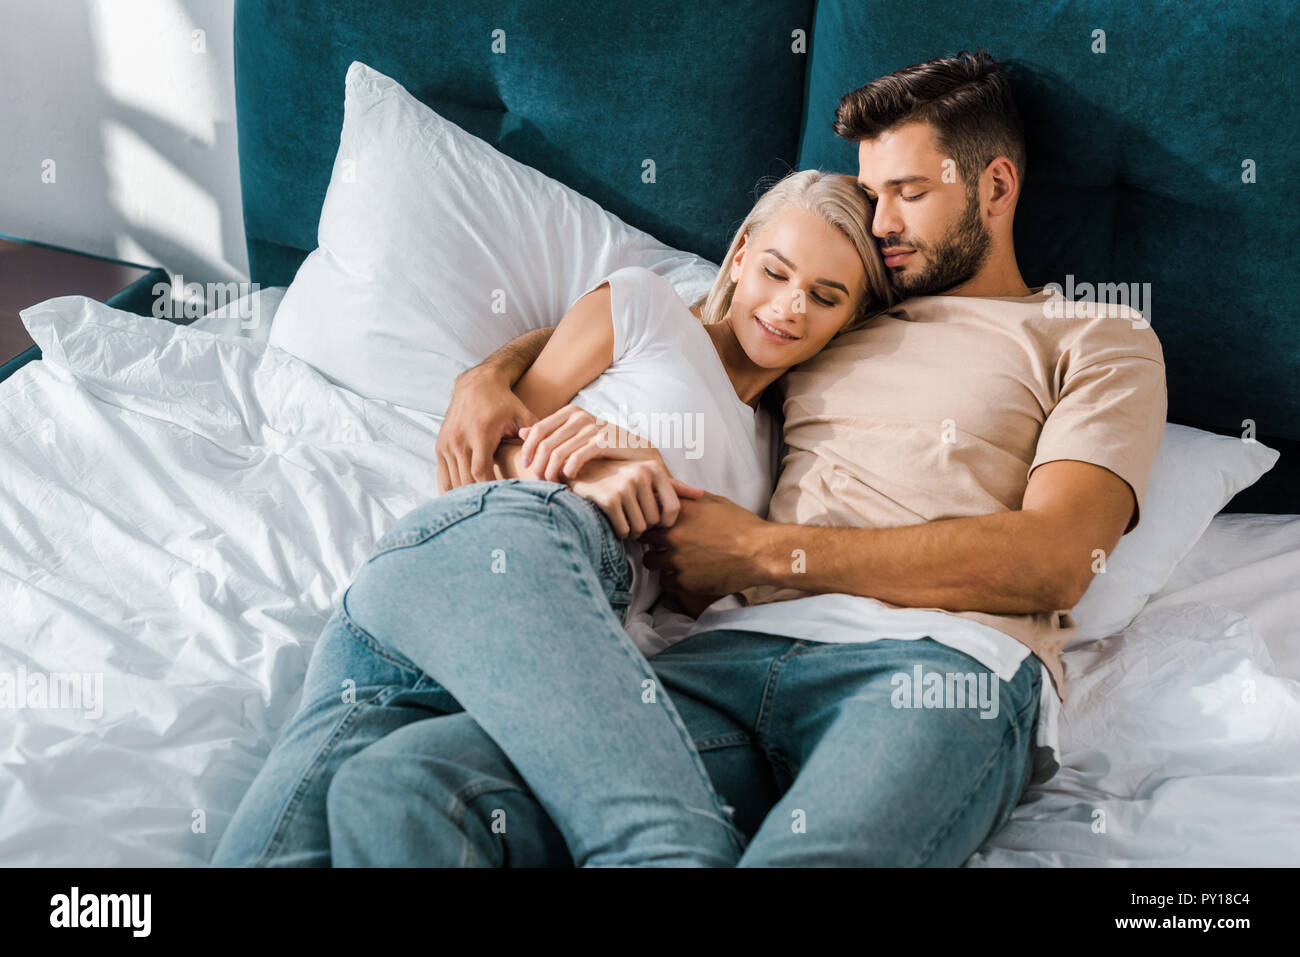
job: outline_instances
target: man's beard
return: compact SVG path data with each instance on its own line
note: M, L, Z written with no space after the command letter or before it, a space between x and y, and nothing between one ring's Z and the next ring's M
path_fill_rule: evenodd
M945 236L932 246L915 243L897 242L892 245L914 248L925 254L927 263L923 271L910 276L900 266L890 270L892 285L901 298L939 294L966 282L975 276L986 260L991 247L991 235L980 218L978 198L972 196L961 219Z

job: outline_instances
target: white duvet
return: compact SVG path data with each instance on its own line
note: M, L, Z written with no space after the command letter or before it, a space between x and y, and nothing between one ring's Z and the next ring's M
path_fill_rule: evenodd
M1219 515L1135 621L1122 633L1065 653L1071 695L1060 720L1063 768L1051 780L1028 791L1009 822L970 860L969 865L1300 866L1300 515Z
M192 865L206 862L235 807L295 707L313 642L373 543L395 519L433 494L436 417L360 397L333 385L304 363L229 324L209 331L131 315L80 296L32 306L22 317L46 356L0 383L0 600L9 626L0 635L0 697L7 678L10 695L0 709L0 865ZM1030 792L1011 820L970 864L1295 864L1300 838L1300 683L1275 671L1274 657L1300 668L1300 644L1293 636L1295 582L1300 576L1300 519L1268 517L1273 554L1253 556L1248 579L1224 592L1238 565L1201 566L1176 579L1127 632L1067 655L1073 688L1060 726L1065 767L1053 780ZM75 707L50 708L58 674L84 677ZM1237 597L1266 608L1266 638L1241 610Z
M45 355L0 384L0 600L8 625L0 636L0 675L102 674L102 716L94 708L0 707L0 864L193 864L204 862L297 700L312 644L373 543L395 519L435 493L436 418L362 398L332 385L303 362L248 338L219 335L117 311L84 297L65 297L34 306L22 317Z
M1247 617L1218 605L1188 601L1140 616L1123 632L1066 654L1070 699L1061 716L1062 767L1050 781L1027 791L1011 819L967 865L1293 866L1300 864L1300 682L1278 675L1267 648Z

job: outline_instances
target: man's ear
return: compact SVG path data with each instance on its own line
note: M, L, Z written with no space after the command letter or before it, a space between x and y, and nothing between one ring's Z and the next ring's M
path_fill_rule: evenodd
M1006 156L1000 156L991 161L983 176L987 191L986 208L991 216L1005 215L1014 208L1020 191L1020 180L1015 165Z

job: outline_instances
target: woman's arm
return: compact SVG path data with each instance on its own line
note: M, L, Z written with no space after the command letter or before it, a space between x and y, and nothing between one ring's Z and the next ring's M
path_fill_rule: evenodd
M540 420L567 404L583 388L600 376L613 362L614 335L610 286L607 282L581 297L565 314L535 361L515 384L514 393Z
M553 331L539 355L514 386L513 392L538 419L545 418L569 402L580 390L600 376L612 364L614 343L611 290L607 281L581 297L565 314ZM522 466L520 442L512 437L503 440L495 452L493 464L500 478L543 479L542 471Z

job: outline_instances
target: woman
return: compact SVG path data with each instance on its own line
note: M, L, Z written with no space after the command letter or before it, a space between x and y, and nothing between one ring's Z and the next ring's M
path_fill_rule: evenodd
M506 755L560 831L573 860L581 865L660 863L730 866L744 847L676 709L657 685L644 655L658 649L645 621L660 585L641 563L636 536L652 525L673 523L683 495L713 491L761 514L771 493L777 438L758 398L780 375L889 302L888 285L870 229L870 208L853 178L814 170L791 173L761 197L738 231L710 294L689 311L663 279L645 269L620 269L576 301L515 391L541 421L496 456L503 481L462 486L412 511L384 536L345 594L312 658L300 710L269 757L222 839L214 863L325 863L388 861L430 824L422 813L384 814L393 787L423 789L429 775L408 777L418 758L437 760L434 732L462 707ZM682 595L682 605L694 614L707 599ZM462 791L437 797L442 806L461 806Z

